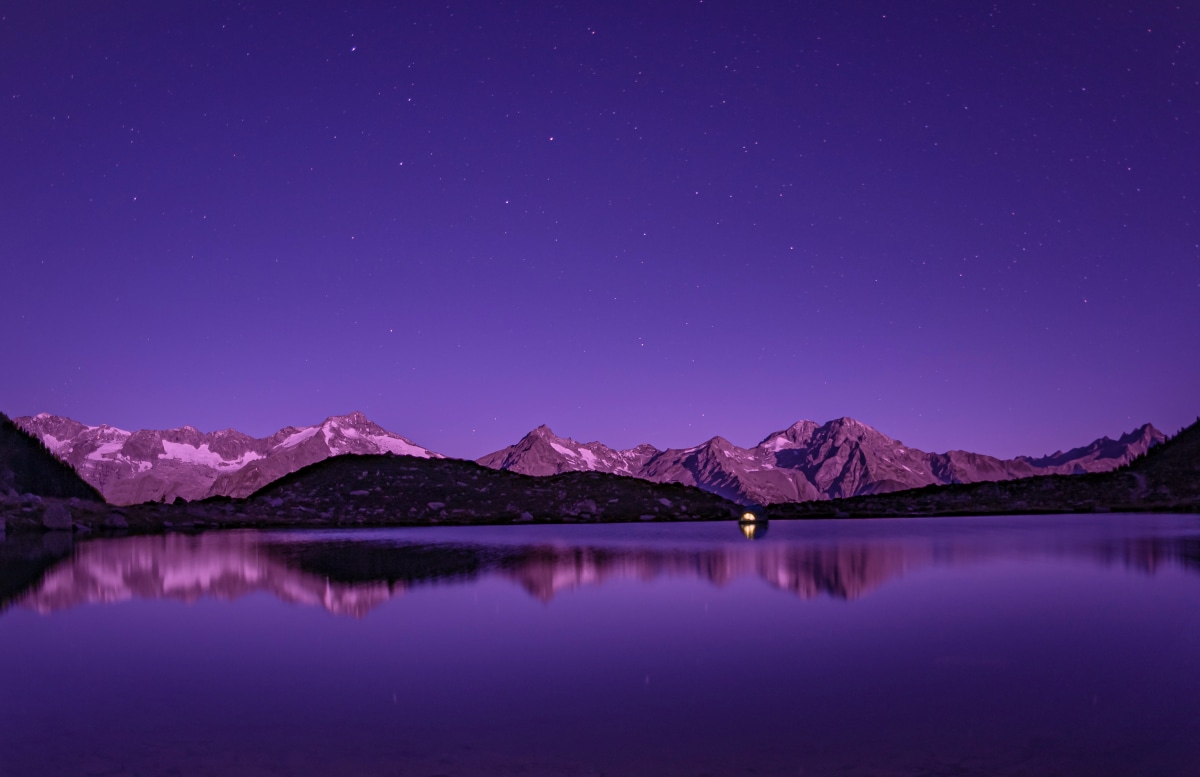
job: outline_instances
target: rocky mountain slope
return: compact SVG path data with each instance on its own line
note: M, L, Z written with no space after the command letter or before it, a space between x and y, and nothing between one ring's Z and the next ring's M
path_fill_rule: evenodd
M534 430L514 445L478 459L483 465L537 476L572 471L596 471L628 475L657 482L674 482L695 486L741 503L776 504L885 493L940 484L1006 480L1049 474L1072 474L1109 471L1130 461L1164 439L1162 433L1148 424L1115 440L1103 438L1083 447L1037 459L1026 457L1006 460L964 451L931 454L905 445L854 419L842 418L823 424L805 420L771 434L751 449L741 448L718 436L697 447L660 451L647 444L621 452L597 442L581 443L556 436L546 425Z
M391 453L425 457L441 456L375 424L357 411L346 416L334 416L313 427L287 427L266 438L254 438L233 429L204 433L188 425L177 429L127 431L106 425L88 426L71 419L45 414L14 419L18 426L39 438L48 450L70 465L112 504L127 505L149 502L201 499L212 496L244 497L279 477L329 457L346 454L370 454Z
M772 506L770 515L780 518L987 514L1098 511L1200 511L1200 424L1200 420L1118 469L1072 475L1055 474L1018 480L933 486L900 493L861 496L827 502Z

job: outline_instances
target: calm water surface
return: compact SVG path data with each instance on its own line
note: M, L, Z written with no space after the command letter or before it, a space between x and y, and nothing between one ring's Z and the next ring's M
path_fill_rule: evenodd
M1114 515L773 523L764 538L748 542L734 524L547 526L334 532L233 533L97 540L73 546L64 538L0 542L0 775L414 775L1200 775L1200 516Z

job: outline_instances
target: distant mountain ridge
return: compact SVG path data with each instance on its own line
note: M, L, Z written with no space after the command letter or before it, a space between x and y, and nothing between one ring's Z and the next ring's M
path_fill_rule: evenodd
M719 436L691 448L660 451L647 443L628 450L617 450L598 442L581 443L555 435L547 426L539 426L514 445L479 458L480 465L532 475L547 475L573 471L596 471L695 486L740 503L772 504L808 501L893 492L931 485L1010 480L1041 475L1107 472L1130 462L1164 440L1164 435L1148 423L1114 440L1104 437L1085 446L1039 458L1023 457L1005 460L966 451L930 453L907 446L852 418L841 418L822 424L806 420L768 435L754 448L742 448Z
M77 421L45 413L14 419L15 425L38 438L58 458L68 463L111 504L126 505L182 498L189 501L214 496L245 497L279 477L335 455L396 453L427 458L441 456L379 426L358 411L342 416L331 416L319 425L304 427L286 427L266 438L255 438L233 429L204 433L190 426L166 430L129 431L105 425L88 426Z

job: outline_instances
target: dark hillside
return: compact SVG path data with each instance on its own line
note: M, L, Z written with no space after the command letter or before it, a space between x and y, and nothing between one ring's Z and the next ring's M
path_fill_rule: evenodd
M0 498L9 492L17 494L32 494L45 497L74 498L97 502L104 502L100 494L80 477L70 466L56 457L36 438L18 427L4 414L0 412Z
M391 455L345 456L331 458L276 480L248 498L243 509L253 515L289 516L294 520L334 523L397 524L474 523L513 521L584 522L729 519L738 513L738 506L710 493L677 484L658 484L634 478L594 472L573 472L547 477L535 477L489 468L467 460L429 459Z

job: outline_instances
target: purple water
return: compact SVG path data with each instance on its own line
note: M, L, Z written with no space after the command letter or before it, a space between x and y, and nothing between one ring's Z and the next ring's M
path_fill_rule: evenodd
M734 524L546 526L341 532L235 533L90 541L20 585L8 580L0 614L0 775L742 775L1200 775L1200 516L1113 515L772 523L764 539L749 543Z

